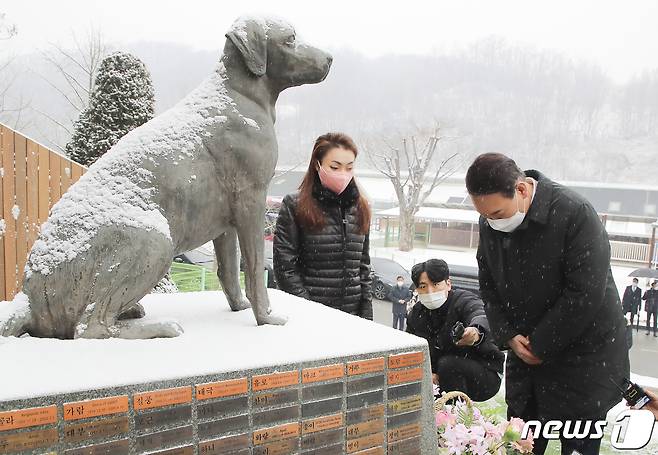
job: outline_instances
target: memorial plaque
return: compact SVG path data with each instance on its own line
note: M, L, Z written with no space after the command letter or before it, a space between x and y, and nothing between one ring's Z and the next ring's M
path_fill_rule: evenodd
M206 439L224 434L233 431L244 429L249 427L249 419L247 414L207 422L198 424L198 433L200 439Z
M302 371L302 383L311 383L325 381L333 379L343 378L345 369L344 364L339 364L331 365L315 368L307 368Z
M57 406L52 406L15 410L4 412L0 412L0 432L10 430L30 427L55 423L57 422Z
M345 447L343 443L339 443L341 444L336 444L331 446L315 449L303 452L303 455L334 455L343 453Z
M134 394L133 399L133 406L135 410L143 410L161 407L178 404L188 403L192 401L192 389L189 385L184 387L166 389Z
M284 387L297 384L299 384L298 371L296 370L286 372L255 376L252 379L252 391L261 391L276 388Z
M64 420L68 421L128 412L128 395L119 396L83 401L64 404Z
M253 425L256 426L270 425L288 420L299 420L301 412L300 404L287 407L258 412L253 414Z
M385 375L379 375L377 376L367 377L349 381L347 385L347 394L349 395L358 393L366 391L366 390L381 389L384 387L385 379Z
M381 447L376 447L357 452L356 451L355 455L385 455L385 453L384 448L380 446Z
M332 383L304 387L302 390L302 397L303 401L316 400L337 396L342 396L344 388L342 382L336 382Z
M407 412L413 411L421 409L422 405L422 398L419 394L418 396L402 399L394 401L389 401L388 406L388 411L389 415L392 415Z
M248 397L246 396L199 404L197 406L197 415L199 419L204 419L220 417L237 412L247 412L248 408Z
M192 425L187 426L181 427L136 437L136 447L141 451L147 451L161 448L179 443L186 442L192 438L193 434L193 429Z
M421 383L413 383L395 387L389 387L387 391L387 395L389 400L396 400L401 398L408 397L414 395L421 395Z
M135 416L135 429L139 431L153 428L179 422L190 421L192 417L192 409L191 405L186 405L173 408L153 411L137 414Z
M387 425L389 429L395 428L401 426L420 422L421 418L421 411L417 411L408 413L396 415L397 416L388 417L387 421Z
M351 362L347 364L347 373L349 376L376 372L380 372L384 370L384 358L382 357L360 361Z
M303 450L316 448L327 445L338 443L342 443L344 440L344 432L343 428L338 428L336 429L308 434L302 437L301 446Z
M298 453L299 445L299 441L296 439L287 439L289 440L280 441L271 443L253 448L253 455L289 455Z
M194 446L188 445L189 446L175 448L154 452L150 452L149 455L194 455Z
M64 427L64 442L71 443L94 439L105 438L129 432L129 423L128 416L120 416L118 417L109 418L83 423L73 424L69 424Z
M367 408L361 409L354 411L349 411L347 414L347 424L350 425L357 423L363 422L369 420L376 419L384 417L385 413L385 408L383 404L382 405L372 406Z
M388 455L421 455L421 440L420 436L415 438L409 439L394 443L388 444Z
M307 420L302 423L302 434L308 434L341 427L343 424L343 417L341 413L334 415Z
M299 399L299 394L297 389L293 389L291 390L286 390L278 392L255 394L252 398L252 406L256 408L271 406L275 406L297 402Z
M56 428L41 430L35 430L12 434L8 434L0 433L0 453L10 453L27 450L31 450L54 445L58 443L58 432Z
M381 433L374 434L355 439L349 440L346 443L346 453L352 453L356 452L370 448L383 445L384 441L384 435L385 434Z
M421 427L420 423L411 424L388 430L387 435L387 441L390 443L418 436L421 434Z
M253 432L253 444L256 446L266 444L266 443L298 437L300 433L300 423L292 423L259 430Z
M246 394L248 391L248 383L247 378L241 378L239 379L235 379L211 383L200 384L196 385L196 396L197 400L203 400L215 398L222 398L237 395Z
M424 360L424 356L422 351L418 352L414 352L388 356L388 368L400 368L422 364Z
M412 368L412 369L392 371L388 373L388 384L394 385L409 382L414 382L422 380L423 376L423 372L422 368Z
M130 439L121 439L123 440L114 441L80 448L66 450L62 453L65 455L128 455L130 447Z
M319 416L325 414L335 413L342 410L342 398L335 398L326 400L304 403L302 406L302 416L305 418L309 418Z
M371 392L363 393L358 395L348 396L347 399L347 408L352 409L369 406L373 404L382 403L384 398L383 390L379 390Z
M236 450L248 449L250 445L250 437L248 433L226 437L203 442L198 445L198 453L202 455L222 455L230 452L232 455Z
M379 418L381 419L372 420L348 426L346 430L347 439L353 439L361 437L372 433L383 432L384 430L384 418Z

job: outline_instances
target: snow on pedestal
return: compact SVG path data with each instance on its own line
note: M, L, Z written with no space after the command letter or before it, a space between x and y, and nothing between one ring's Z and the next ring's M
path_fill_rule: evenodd
M326 422L330 414L339 419L333 429L340 441L333 441L335 453L351 452L360 447L388 447L389 453L434 453L436 445L428 348L426 341L415 336L277 291L269 290L273 311L287 315L290 321L284 326L256 326L251 309L232 313L222 292L151 294L143 298L147 322L176 320L186 331L177 338L142 340L107 339L78 339L0 338L0 361L5 368L0 379L0 419L5 411L53 405L63 408L59 413L66 415L66 403L116 396L127 396L131 404L126 418L137 419L140 414L134 401L139 393L177 387L192 388L193 421L200 414L202 403L197 385L245 377L244 403L252 403L244 412L251 416L248 428L239 429L253 435L252 448L257 446L256 435L265 430L255 424L255 378L279 372L293 372L299 383L285 385L284 391L294 391L296 398L280 411L299 413L283 421L283 425L298 425L301 433L286 442L302 448L307 443L302 430L309 422ZM345 435L351 420L369 409L381 408L381 415L364 416L363 428L379 428L367 436ZM305 398L308 387L337 384L342 392L323 402L318 398ZM374 361L380 367L353 375L350 366L360 361ZM199 423L184 443L204 444L203 425ZM272 409L265 418L272 419L272 426L282 426L277 409ZM334 376L314 378L313 373L324 368ZM54 447L60 450L71 448L64 440ZM138 443L140 435L131 430L129 437ZM217 437L236 436L230 431ZM0 432L0 445L6 433Z

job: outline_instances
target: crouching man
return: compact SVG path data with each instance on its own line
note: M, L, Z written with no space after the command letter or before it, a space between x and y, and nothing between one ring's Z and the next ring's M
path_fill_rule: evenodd
M412 268L412 280L418 293L418 299L407 318L407 332L426 339L429 344L434 384L438 385L442 391L462 391L475 401L484 401L494 396L499 391L503 369L504 355L493 342L482 302L474 293L464 290L452 289L447 262L442 260L431 259L423 263L417 264Z

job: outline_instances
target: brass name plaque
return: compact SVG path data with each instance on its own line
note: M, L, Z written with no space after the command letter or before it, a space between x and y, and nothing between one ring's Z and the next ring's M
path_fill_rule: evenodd
M407 353L389 356L388 360L388 364L389 368L400 368L412 366L419 365L423 363L424 357L423 352L414 352L410 353Z
M292 371L255 376L252 379L252 391L259 391L299 384L298 373L297 369Z
M248 383L247 378L239 378L241 379L236 379L210 383L196 385L196 394L197 400L204 400L214 398L222 398L235 395L246 394L248 390Z
M42 407L16 410L5 412L0 412L0 432L8 430L24 428L41 425L49 424L57 422L57 406L49 406L47 407Z
M128 416L121 416L89 422L74 424L69 424L64 427L64 441L68 443L109 437L129 432L129 423Z
M388 373L388 383L393 385L408 382L420 381L423 376L423 372L421 368L411 368L413 369L394 371Z
M189 386L184 387L165 389L135 394L133 397L133 406L135 410L143 410L167 406L177 404L187 403L192 401L192 388Z
M302 434L306 434L313 433L330 429L341 427L343 424L343 418L342 414L335 414L333 415L307 420L302 423Z
M347 364L347 373L349 376L376 372L380 372L384 370L384 357L379 358L371 359L360 361L351 362Z
M105 398L76 402L68 403L64 403L64 420L68 421L114 414L120 413L124 413L128 411L128 395Z

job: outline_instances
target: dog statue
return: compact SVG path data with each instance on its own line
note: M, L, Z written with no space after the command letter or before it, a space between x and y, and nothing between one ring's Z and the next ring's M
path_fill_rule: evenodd
M147 324L137 319L145 314L139 302L168 271L174 256L213 240L219 268L218 275L231 310L238 311L251 306L258 324L285 324L286 318L272 314L263 278L264 264L263 240L266 193L277 162L278 150L274 127L276 99L285 88L324 81L333 60L329 54L297 40L294 28L283 21L260 18L240 18L231 26L217 71L176 106L126 135L88 170L54 206L31 251L25 269L23 288L17 299L29 302L0 325L0 335L71 338L148 338L177 336L183 330L173 322ZM238 244L245 259L246 300L240 291Z

